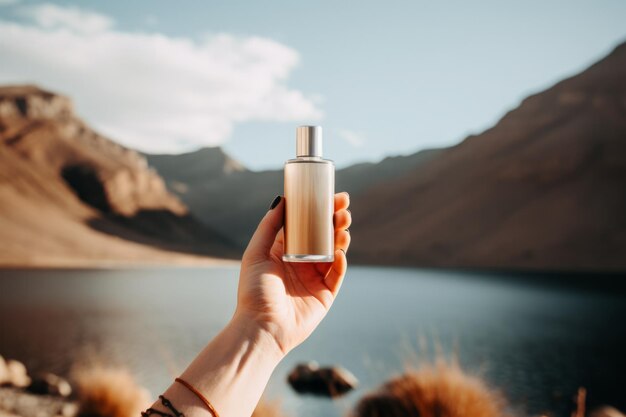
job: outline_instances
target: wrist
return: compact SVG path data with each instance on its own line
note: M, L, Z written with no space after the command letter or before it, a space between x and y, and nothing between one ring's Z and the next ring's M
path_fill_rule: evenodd
M234 416L251 415L273 371L284 356L273 337L254 321L236 314L215 338L208 344L183 373L181 377L208 399L218 412L225 417ZM202 403L180 384L175 384L170 388L172 392L185 397L196 407L203 408Z
M267 327L260 324L255 320L246 315L237 312L225 328L225 332L231 333L233 337L242 339L263 353L267 358L273 360L276 365L285 357L287 353L279 343L273 333Z

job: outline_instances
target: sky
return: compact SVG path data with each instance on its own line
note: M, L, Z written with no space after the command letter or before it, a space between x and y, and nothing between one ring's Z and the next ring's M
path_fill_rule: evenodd
M222 146L229 154L253 170L276 169L295 154L295 127L302 124L323 125L325 156L341 167L364 161L377 161L389 155L408 154L427 148L449 146L487 128L526 97L586 68L626 39L626 0L482 1L366 1L217 1L209 0L59 1L0 0L0 84L33 83L73 98L76 112L95 128L115 140L133 148L152 153L180 153L206 146Z

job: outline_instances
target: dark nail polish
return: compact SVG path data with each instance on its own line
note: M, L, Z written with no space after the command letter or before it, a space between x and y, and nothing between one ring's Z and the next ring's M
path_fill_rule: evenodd
M275 198L272 202L269 208L269 210L271 210L275 208L280 202L282 198L279 194L278 196L275 197Z

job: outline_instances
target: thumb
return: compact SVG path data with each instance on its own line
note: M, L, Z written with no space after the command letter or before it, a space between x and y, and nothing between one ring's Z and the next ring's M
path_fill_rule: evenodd
M268 211L261 220L255 232L248 245L244 255L256 259L263 259L268 256L274 242L277 234L283 226L284 218L284 198L278 195L272 202Z

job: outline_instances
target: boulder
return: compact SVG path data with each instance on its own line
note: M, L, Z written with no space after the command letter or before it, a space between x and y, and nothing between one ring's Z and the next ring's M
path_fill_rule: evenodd
M4 358L0 355L0 386L1 386L8 382L9 377L8 372Z
M4 378L3 385L9 385L20 388L26 387L30 384L31 380L23 363L16 360L9 360L4 363L5 371L4 369L5 374Z
M78 404L65 398L50 396L35 395L21 389L10 387L0 388L0 416L7 417L77 417Z
M357 378L350 372L344 368L336 366L330 367L320 368L316 362L308 362L310 363L300 364L295 367L288 376L288 381L292 388L300 394L309 394L328 397L332 398L341 396L355 388L358 384Z
M40 375L32 380L31 384L28 387L28 391L35 394L46 395L50 395L63 397L67 397L71 394L72 390L71 386L68 381L61 377L51 373L46 373Z

